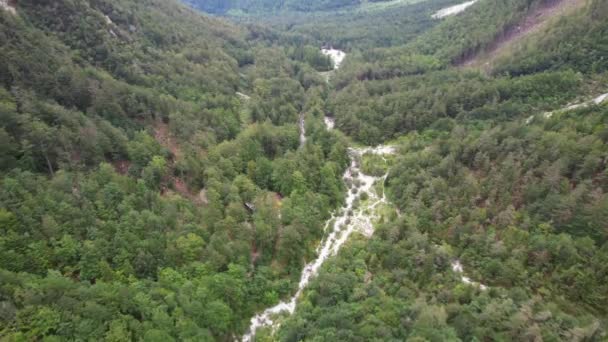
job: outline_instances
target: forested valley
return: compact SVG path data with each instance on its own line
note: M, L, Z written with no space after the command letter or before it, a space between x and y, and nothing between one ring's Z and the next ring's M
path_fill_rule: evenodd
M286 0L190 0L185 0L185 2L208 13L220 14L224 14L235 11L260 15L275 12L291 11L298 12L307 12L324 11L355 7L355 6L369 2L374 3L390 2L395 0L316 0L308 1Z
M608 99L608 52L608 3L603 0L481 0L457 15L434 19L436 11L462 2L455 0L332 1L76 0L0 2L0 341L234 341L249 333L255 341L605 341L608 337ZM302 278L319 254L333 224L339 233L358 222L365 215L372 227L358 227L302 287ZM272 322L251 331L252 317L292 297L298 302L294 312L274 313ZM548 19L528 34L518 35L527 20L535 20L546 7ZM367 178L379 201L370 205L367 192L358 192ZM340 64L321 48L345 51L347 58Z

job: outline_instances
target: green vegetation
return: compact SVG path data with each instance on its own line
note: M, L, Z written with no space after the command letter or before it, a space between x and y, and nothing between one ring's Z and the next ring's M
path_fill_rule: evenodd
M194 0L186 0L186 2L197 8L210 13L224 14L231 11L242 11L252 13L257 13L281 11L298 11L305 12L331 10L358 5L367 1L359 0L313 0L309 1L287 0ZM371 0L371 2L386 2L392 0Z
M331 95L328 108L337 120L337 127L362 143L375 144L398 137L401 154L390 171L387 183L390 200L397 205L402 217L376 226L376 232L370 240L356 239L328 264L306 292L295 315L284 321L276 337L283 341L316 340L418 340L422 341L471 340L603 340L606 336L607 299L606 276L608 206L606 156L607 105L557 113L549 118L542 113L565 106L583 94L594 95L606 91L605 41L607 11L602 1L590 1L587 6L528 39L527 43L499 60L490 72L455 68L451 64L490 45L503 29L515 23L539 3L504 2L505 8L483 1L468 12L446 20L406 45L369 50L354 48L341 71L334 78L335 93ZM464 284L450 262L460 259L468 276L488 286L487 290ZM368 156L362 160L367 171L382 173L378 158Z
M607 67L601 55L605 53L607 44L605 38L607 10L595 0L565 19L559 21L545 32L541 32L527 45L507 56L488 73L481 70L452 67L462 58L492 44L493 39L500 36L500 29L493 26L496 21L507 27L517 18L524 16L525 10L514 11L524 5L514 0L511 5L487 11L497 19L490 22L477 20L491 3L482 1L460 16L449 18L405 46L356 51L351 53L342 70L334 79L335 91L329 102L330 111L335 116L337 128L365 144L375 144L396 138L405 133L428 128L439 119L450 117L461 121L495 119L509 120L536 112L551 110L565 106L579 95L586 93L587 86L599 77L605 80ZM561 44L564 40L573 44ZM533 4L524 8L534 8Z
M440 23L438 20L432 19L431 15L441 8L458 3L458 0L396 0L385 2L367 2L355 7L325 11L307 12L307 13L291 11L252 13L245 15L233 14L232 18L255 26L261 22L283 33L280 38L282 42L292 44L311 44L317 47L327 44L347 51L356 50L362 50L377 47L388 47L402 45L412 41L422 33Z
M592 1L586 11L580 11L572 15L560 18L559 22L543 31L534 39L522 44L520 48L508 55L498 63L495 73L509 73L514 75L569 68L580 70L586 74L602 73L608 69L608 62L605 57L608 50L608 41L605 34L607 26L605 20L608 13L608 3L600 1ZM559 44L565 41L569 44Z
M506 76L490 77L476 71L464 72L452 70L427 71L423 68L412 72L422 74L375 81L377 71L382 74L383 70L357 70L365 74L357 76L371 79L364 82L352 80L331 99L330 106L340 129L367 144L376 144L388 139L395 138L406 132L427 128L438 120L447 117L465 120L492 119L511 119L527 113L555 108L564 105L578 94L582 81L581 76L571 71L557 71L517 77ZM336 81L339 85L353 67L350 63ZM395 68L400 73L408 73L407 69Z
M600 341L605 338L605 320L608 301L607 275L608 169L605 164L608 120L608 105L556 115L548 120L539 114L529 125L523 120L506 123L462 126L448 119L435 129L409 134L402 144L402 153L388 178L389 196L403 214L400 219L376 226L376 232L370 241L359 239L344 248L339 257L329 263L310 287L295 315L282 324L278 339L285 341L310 340L419 340L423 341L488 340L577 340ZM449 263L460 257L469 276L488 286L487 291L464 284Z
M389 156L385 156L369 153L365 153L361 159L361 169L363 173L367 175L371 175L376 177L380 177L387 173L393 163L393 158Z
M250 317L257 311L292 293L305 261L312 258L325 221L344 196L340 179L347 162L346 143L338 134L325 132L321 116L326 84L313 68L328 70L333 65L316 50L291 46L277 47L263 39L249 39L255 32L202 16L173 1L55 1L51 3L19 1L16 16L0 10L0 108L2 145L0 196L0 304L0 335L9 340L224 340L245 330ZM307 113L309 142L300 149L296 122L299 112ZM236 90L252 95L250 100L239 100Z
M484 70L459 67L460 62L486 49L545 0L482 0L460 15L442 20L431 19L432 12L460 1L197 1L196 5L215 14L241 14L242 24L200 14L174 0L15 1L16 15L0 8L0 341L182 341L227 341L246 332L252 315L294 294L304 265L314 259L325 223L346 198L342 176L349 163L348 144L374 145L389 142L399 147L395 156L362 155L361 171L378 176L388 173L387 182L375 185L391 202L377 205L374 235L368 239L355 234L339 254L326 263L299 300L296 314L282 318L280 329L261 331L256 341L476 341L541 340L552 341L602 341L607 337L608 301L608 104L544 114L608 91L608 8L603 0L593 0L501 55ZM333 70L333 62L318 50L324 43L346 50L349 56L328 83L320 73ZM299 117L304 116L307 142L300 147ZM322 122L325 115L335 117L336 129L328 132ZM451 266L457 258L464 266L464 276ZM465 275L488 289L462 282ZM360 194L359 206L371 200Z

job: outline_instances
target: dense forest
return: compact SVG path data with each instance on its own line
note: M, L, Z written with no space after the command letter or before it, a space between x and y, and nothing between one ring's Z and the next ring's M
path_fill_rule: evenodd
M290 0L196 0L184 0L189 4L206 12L217 14L225 14L231 11L241 11L246 13L261 14L280 11L290 11L307 12L332 10L355 6L368 2L363 0L310 0L306 1ZM380 2L389 2L395 0L368 0L373 3Z
M341 340L348 341L389 340L427 341L478 340L531 340L598 341L606 339L608 230L607 105L562 109L608 90L605 60L608 9L603 1L589 1L585 7L557 20L499 59L488 70L454 67L462 57L479 52L539 3L514 1L502 8L489 1L480 3L458 17L449 18L404 46L354 51L334 80L335 92L328 104L328 111L336 116L338 128L364 143L373 144L393 139L401 149L390 170L387 186L397 214L388 213L378 222L372 239L355 239L324 269L310 287L294 316L285 319L274 336L267 329L259 334L260 340ZM464 283L453 260L463 261L465 273L484 286Z
M368 144L374 144L395 138L407 131L425 129L438 119L447 117L465 119L506 119L536 111L556 109L591 91L599 92L606 88L594 89L591 85L606 79L607 64L605 58L607 43L605 38L608 10L600 0L564 17L538 34L538 39L530 39L518 49L506 54L489 70L454 67L462 57L481 50L502 33L494 26L498 23L505 27L512 25L514 13L509 8L534 8L534 2L512 0L511 5L504 8L494 6L491 1L482 2L460 16L448 18L414 40L402 46L361 50L354 53L334 81L336 93L331 98L329 105L342 131ZM483 22L476 19L483 16Z
M352 242L321 273L311 286L296 315L284 322L278 336L282 341L319 340L367 341L372 340L444 341L501 340L601 341L605 339L605 319L608 302L607 235L608 210L606 154L608 108L604 106L554 114L550 119L540 113L531 120L517 120L508 123L463 125L446 118L429 129L403 137L400 142L401 152L394 164L388 181L391 199L400 214L388 216L379 224L371 240L358 239ZM486 288L464 284L451 265L455 257L463 261L467 273L484 284Z
M325 228L349 195L342 176L351 163L361 163L363 174L385 177L386 207L375 220L371 238L356 234L323 266L299 299L294 315L279 315L279 326L261 328L255 335L255 341L603 341L608 335L608 102L572 107L608 91L608 7L604 0L584 0L482 66L464 66L461 61L483 54L540 7L560 5L560 0L482 0L461 14L440 20L430 17L435 11L460 1L273 1L81 0L0 2L0 341L232 341L247 332L252 316L295 294L304 266L316 257L327 233ZM394 145L396 152L391 158L367 154L356 160L350 146ZM349 56L336 72L333 60L319 50L322 45L344 49ZM211 13L237 15L227 18L207 16L189 5ZM335 130L326 129L324 118L335 118Z
M225 340L236 331L243 331L251 314L292 291L303 261L310 258L322 233L322 223L343 196L340 177L347 162L345 137L321 129L320 105L326 95L326 84L316 71L330 69L332 64L317 51L294 46L275 47L272 41L253 38L257 33L217 20L204 17L172 1L58 1L51 3L20 1L14 13L0 11L0 68L2 72L0 98L2 154L0 200L1 319L0 335L9 340L35 340L54 337L61 340ZM296 121L299 113L309 113L309 142L300 149ZM249 94L246 100L236 95L236 90Z

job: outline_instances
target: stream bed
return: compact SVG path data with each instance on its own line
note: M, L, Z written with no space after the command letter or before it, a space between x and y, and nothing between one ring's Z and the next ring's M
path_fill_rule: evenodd
M272 320L274 316L282 313L293 314L297 305L297 301L311 280L317 275L320 268L327 259L337 254L353 232L357 232L370 238L374 231L374 221L379 218L379 207L387 202L384 190L384 183L389 173L387 173L380 177L365 175L361 170L360 161L363 154L370 153L380 155L395 154L395 148L391 146L380 146L373 148L349 148L351 163L343 175L343 179L347 188L347 192L344 206L334 212L331 218L326 222L325 227L326 236L317 248L317 258L306 265L303 269L297 291L291 298L263 311L252 318L249 331L242 339L243 342L249 342L254 340L257 328L268 327L277 328L276 322ZM362 201L362 195L367 198ZM380 183L382 186L373 186Z

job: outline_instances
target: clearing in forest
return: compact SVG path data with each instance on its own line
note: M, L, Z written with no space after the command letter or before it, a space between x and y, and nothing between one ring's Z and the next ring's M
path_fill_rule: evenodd
M569 13L574 10L583 6L587 2L584 0L552 0L544 3L535 9L531 10L525 18L519 23L507 29L485 48L481 52L472 54L468 57L458 62L458 66L463 67L478 67L491 68L494 61L500 56L512 50L525 38L539 31L547 25L553 19Z

